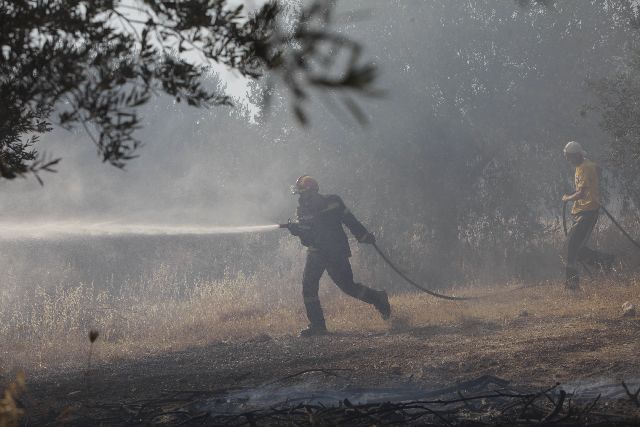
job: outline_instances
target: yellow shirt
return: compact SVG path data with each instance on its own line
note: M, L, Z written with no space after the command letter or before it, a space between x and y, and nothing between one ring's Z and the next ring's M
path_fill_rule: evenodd
M575 183L576 191L583 189L585 190L585 194L583 198L574 202L572 209L572 214L577 214L581 212L597 210L600 208L600 202L599 179L597 167L595 163L585 158L584 160L580 165L576 167L575 174Z

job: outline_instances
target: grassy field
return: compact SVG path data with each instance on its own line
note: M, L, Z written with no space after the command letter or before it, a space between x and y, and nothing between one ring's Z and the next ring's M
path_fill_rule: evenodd
M178 391L187 393L179 405L194 404L192 392L204 399L230 390L247 389L276 383L293 375L298 385L314 384L328 388L345 386L333 383L334 377L306 378L295 373L337 368L346 384L376 389L411 384L427 390L491 375L521 387L545 388L558 382L567 385L628 384L639 388L640 318L621 316L623 302L639 303L640 279L586 280L580 292L567 292L559 282L543 282L525 287L520 284L455 290L458 295L492 294L487 298L467 302L446 301L423 294L402 293L392 296L392 320L384 322L372 307L347 297L325 280L321 293L331 334L310 339L297 338L297 333L306 323L299 286L296 282L269 283L242 276L216 281L203 281L187 286L161 270L155 277L107 291L83 284L67 284L48 289L36 288L16 298L19 292L3 293L0 324L0 390L25 373L27 386L20 407L0 400L0 408L35 425L58 421L81 425L108 418L122 423L131 418L131 407L141 411L146 402L163 402ZM100 334L92 349L92 361L89 367L89 330Z
M36 288L16 299L9 291L3 295L0 307L0 339L1 343L0 374L4 380L21 370L32 376L84 369L87 363L89 343L87 336L89 330L97 330L100 334L93 351L93 363L112 363L119 360L134 359L216 343L250 339L261 336L280 337L295 335L306 324L299 284L295 283L266 283L257 279L240 276L215 282L199 282L191 285L169 280L169 276L160 271L147 281L122 286L116 290L99 290L87 284L62 284L51 289ZM480 325L487 325L504 335L503 349L505 353L515 352L522 340L553 339L574 329L577 335L589 330L606 329L621 320L621 305L626 301L639 304L640 279L611 280L602 279L584 282L582 291L574 293L564 290L560 283L545 282L527 287L515 284L487 288L457 289L459 295L495 294L477 301L457 302L441 300L422 294L399 294L392 297L393 316L390 322L383 322L372 308L344 295L329 281L323 281L321 294L329 329L337 333L400 333L406 330L425 328L453 328L472 331ZM634 356L629 352L634 341L630 336L628 342L620 342L613 357ZM532 326L523 329L522 324Z

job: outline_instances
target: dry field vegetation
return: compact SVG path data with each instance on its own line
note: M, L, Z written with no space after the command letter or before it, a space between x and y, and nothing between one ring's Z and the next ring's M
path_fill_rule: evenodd
M407 293L394 295L391 299L394 315L389 323L382 321L373 309L340 293L335 286L324 279L321 294L329 327L337 338L354 337L354 342L373 339L395 348L389 362L380 364L394 371L399 363L403 372L418 374L431 364L434 369L450 365L447 369L470 375L490 371L512 378L522 375L523 381L546 384L565 375L570 377L619 376L638 371L640 324L637 318L621 318L621 305L626 301L639 304L640 279L602 280L585 281L582 292L569 293L558 283L542 283L528 287L515 284L491 288L457 289L457 295L496 293L490 298L465 302L443 301L423 294ZM0 301L0 384L4 385L22 369L31 379L64 372L82 371L86 368L89 345L87 334L90 329L98 330L100 335L92 354L94 364L112 365L125 360L134 360L221 343L250 341L268 336L270 340L296 341L295 333L306 324L298 283L272 283L241 276L216 282L200 282L188 287L170 280L161 270L152 279L123 287L115 294L83 284L65 284L48 290L36 289L28 295L5 292ZM428 345L432 356L424 357L414 353ZM401 358L405 344L407 356ZM556 351L567 354L553 356Z

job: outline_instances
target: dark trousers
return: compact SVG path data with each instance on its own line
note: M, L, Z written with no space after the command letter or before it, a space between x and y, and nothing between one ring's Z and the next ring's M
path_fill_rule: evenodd
M578 262L600 267L611 261L611 255L606 254L590 249L586 245L598 220L599 210L581 212L575 216L575 220L568 234L567 255L566 278L568 286L577 286L579 281Z
M307 256L303 276L303 297L308 319L311 325L316 326L325 326L325 321L321 305L318 296L320 279L326 269L331 278L340 289L348 295L370 304L374 304L377 300L378 296L376 291L361 284L354 282L352 269L348 257L336 257L336 258L325 256L319 251L315 250L309 250Z

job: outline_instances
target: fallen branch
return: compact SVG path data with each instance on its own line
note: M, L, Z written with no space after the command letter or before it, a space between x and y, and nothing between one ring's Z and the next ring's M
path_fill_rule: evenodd
M327 375L343 378L341 376L334 373L334 371L353 371L353 369L347 368L316 368L314 369L309 369L298 372L284 377L265 384L265 386L273 385L274 384L285 381L289 379L297 377L303 375L307 373L318 372L324 373Z
M566 398L566 393L564 390L560 390L560 395L558 401L555 406L555 407L551 413L550 413L542 419L541 423L545 423L549 421L554 417L559 414L563 407L565 398Z
M165 422L183 426L207 425L240 427L249 426L291 425L306 426L328 425L335 426L406 425L454 426L465 425L473 426L506 425L557 427L589 425L594 426L635 426L632 411L613 413L614 406L602 403L601 396L589 401L578 404L572 402L571 395L563 390L553 391L557 385L544 390L532 392L521 392L512 388L500 390L477 390L493 383L485 378L481 381L472 381L445 389L454 391L435 397L433 391L419 392L416 396L432 396L437 398L415 400L356 403L352 397L332 400L331 393L323 399L324 403L313 401L320 395L316 393L306 398L296 396L269 407L252 408L244 406L255 403L249 400L240 402L220 398L220 390L212 391L212 395L200 394L198 389L193 395L188 394L193 390L176 392L173 398L166 396L156 399L121 402L117 405L107 404L84 407L96 418L74 413L74 422L89 424L117 420L144 425ZM309 369L288 376L277 381L282 381L311 372L320 372L331 375L346 369ZM628 384L622 385L635 404L640 391L630 391ZM618 402L626 406L633 405L624 398Z
M636 391L632 393L629 389L627 385L624 381L622 381L622 385L626 393L633 403L638 407L640 407L639 394L640 396L640 386Z

